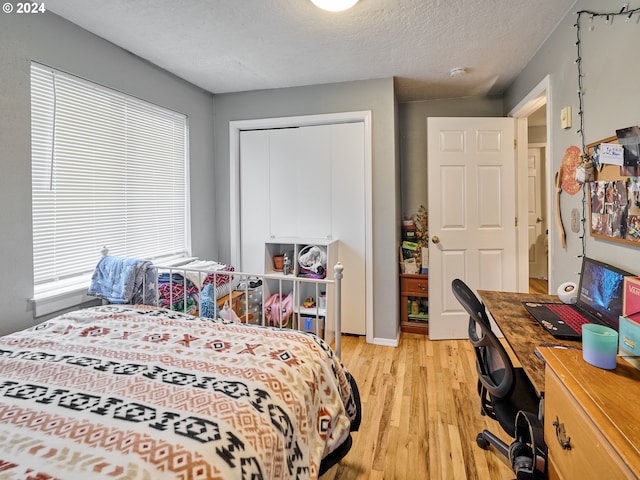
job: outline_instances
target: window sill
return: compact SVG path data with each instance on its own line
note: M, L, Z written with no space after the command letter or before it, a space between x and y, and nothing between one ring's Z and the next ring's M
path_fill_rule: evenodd
M91 275L74 278L72 281L58 282L54 285L48 285L46 289L36 287L33 298L29 300L33 307L35 317L37 318L80 305L87 302L98 300L97 297L87 295L88 288L90 283Z

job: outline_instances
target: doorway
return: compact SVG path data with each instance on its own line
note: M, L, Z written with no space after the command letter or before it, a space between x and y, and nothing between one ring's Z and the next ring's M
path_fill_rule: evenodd
M518 174L518 218L527 219L526 228L521 228L519 234L527 238L522 240L529 248L519 253L518 263L524 273L519 277L524 281L525 276L530 291L549 293L549 285L552 284L550 262L552 255L552 243L550 239L553 234L553 224L550 220L551 216L551 164L551 123L550 86L549 77L546 77L509 114L518 120L518 136L519 140L518 151L519 165Z
M542 282L548 282L548 219L546 214L547 210L547 189L550 181L545 175L545 168L547 152L546 145L546 103L528 117L528 160L527 164L528 174L528 199L527 204L528 208L529 268L530 291L532 285L538 290Z

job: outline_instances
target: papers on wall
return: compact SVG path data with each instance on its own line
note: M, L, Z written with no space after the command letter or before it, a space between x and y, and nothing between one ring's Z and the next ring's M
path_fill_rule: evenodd
M623 146L618 144L602 143L600 146L599 159L599 163L604 164L610 164L614 165L623 166L624 158L624 150Z
M624 159L624 166L636 167L640 166L640 126L634 126L616 130L618 141L623 147L624 151L623 155Z

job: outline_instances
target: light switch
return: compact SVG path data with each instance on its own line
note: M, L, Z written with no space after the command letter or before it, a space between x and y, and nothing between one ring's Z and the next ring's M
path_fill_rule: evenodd
M571 128L571 106L567 106L562 109L561 112L560 118L561 122L561 126L564 130L565 129Z

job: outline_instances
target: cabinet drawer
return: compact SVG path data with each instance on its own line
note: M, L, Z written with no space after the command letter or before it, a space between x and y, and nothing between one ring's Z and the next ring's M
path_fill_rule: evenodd
M583 478L607 478L616 479L637 478L622 462L615 450L595 425L562 383L557 375L547 368L545 379L545 407L544 434L553 468L550 468L550 478L578 479ZM565 449L561 444L561 440L569 441L570 449Z
M401 290L403 293L412 294L423 296L428 296L428 275L413 275L409 276L403 275L401 278Z

